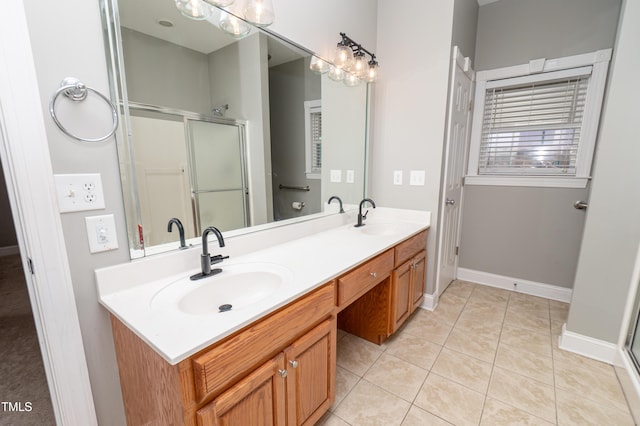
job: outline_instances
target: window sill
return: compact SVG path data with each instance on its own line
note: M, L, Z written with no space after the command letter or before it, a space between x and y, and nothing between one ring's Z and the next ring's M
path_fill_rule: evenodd
M464 185L506 186L527 187L569 188L585 188L590 178L586 177L566 177L522 176L480 176L475 175L471 176L465 176Z
M309 179L321 179L321 173L313 173L307 172L306 174L306 178Z

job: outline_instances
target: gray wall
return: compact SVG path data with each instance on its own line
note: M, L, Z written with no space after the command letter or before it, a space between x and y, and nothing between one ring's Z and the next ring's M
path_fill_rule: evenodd
M613 47L621 0L501 0L480 7L478 18L476 54L476 71L527 63L532 59L563 57Z
M208 58L205 54L152 37L127 28L121 28L128 96L131 101L207 114L211 113L211 103L209 97L209 73Z
M303 58L269 68L270 129L271 133L272 176L274 199L274 220L291 218L321 211L321 179L307 179L305 172L305 118L304 101L320 99L320 77L310 72L308 66L308 61ZM295 186L309 186L311 191L279 190L279 184ZM305 207L301 210L294 210L291 205L295 201L305 202Z
M457 45L464 56L471 58L473 67L475 67L474 63L476 51L476 39L478 19L479 8L477 0L455 0L454 5L454 10L452 36L452 46Z
M640 2L627 0L623 8L623 14L613 60L610 83L602 120L590 204L587 217L567 326L569 331L613 343L617 343L640 239L640 198L637 193L640 186L640 169L637 162L640 157L640 123L638 119L637 96L631 96L630 90L637 94L637 75L640 68L640 50L637 45L640 38Z
M17 238L13 222L12 214L9 202L7 188L2 167L0 163L0 243L0 248L15 246L17 245Z
M572 288L583 227L584 213L576 211L571 205L578 200L588 200L588 190L546 188L465 186L460 267L568 288ZM613 47L620 4L620 0L547 0L532 2L525 0L511 0L492 3L479 8L476 53L476 71L521 64L537 58L554 58Z

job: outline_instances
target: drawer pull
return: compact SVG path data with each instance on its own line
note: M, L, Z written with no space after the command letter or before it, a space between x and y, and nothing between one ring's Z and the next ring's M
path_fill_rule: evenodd
M279 373L280 377L285 378L287 377L287 370L279 369L278 370L278 375Z
M370 272L370 276L374 277L372 278L377 278L377 273L375 272Z
M298 364L298 361L296 360L290 360L289 363L290 364L292 368L297 368Z

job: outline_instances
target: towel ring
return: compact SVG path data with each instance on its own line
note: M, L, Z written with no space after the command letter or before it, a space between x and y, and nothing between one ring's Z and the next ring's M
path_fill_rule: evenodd
M70 137L83 142L100 142L106 140L114 134L118 125L118 118L117 111L115 107L108 98L96 90L87 86L74 77L67 77L62 81L59 89L55 92L50 101L49 106L49 111L52 118L61 131ZM89 92L96 94L110 106L112 113L113 126L109 132L105 136L97 138L87 138L78 136L73 134L66 129L58 119L55 112L55 104L57 99L60 94L64 94L66 97L75 102L80 102L87 98Z

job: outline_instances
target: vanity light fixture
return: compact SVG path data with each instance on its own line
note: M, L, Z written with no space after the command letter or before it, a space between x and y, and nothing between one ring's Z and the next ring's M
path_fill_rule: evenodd
M341 68L337 66L333 65L331 65L327 74L330 79L336 81L343 81L345 77L346 72Z
M244 18L251 23L259 27L265 27L270 25L273 23L275 16L272 0L249 0L243 11L244 13Z
M201 0L175 0L176 6L181 13L186 17L196 20L203 20L211 16L212 12L210 5Z
M234 3L234 0L203 0L207 3L214 6L221 7L225 7L229 6Z
M376 59L375 54L369 51L360 44L356 42L345 34L340 32L341 39L337 44L333 67L348 72L348 74L339 79L332 78L337 81L344 80L345 84L349 86L354 86L358 84L357 80L364 80L370 82L374 82L377 77L379 65ZM369 55L370 61L366 61L366 55ZM333 70L329 70L330 76ZM338 74L336 70L334 74Z
M312 56L311 58L310 65L309 67L312 72L319 75L324 74L328 72L330 67L330 64L324 60L316 56Z
M240 38L248 34L251 29L249 25L243 20L234 15L233 13L222 10L220 16L219 27L224 31L230 35L235 38Z

